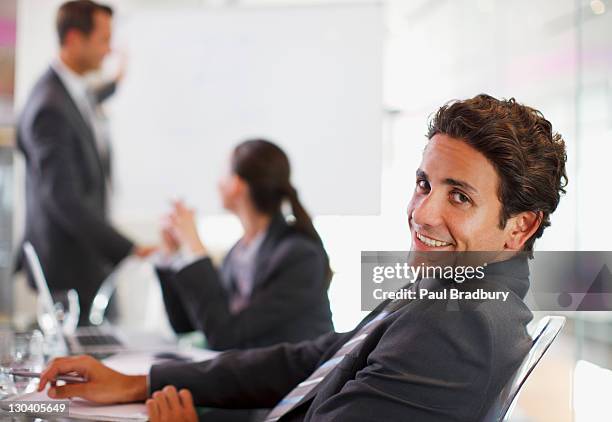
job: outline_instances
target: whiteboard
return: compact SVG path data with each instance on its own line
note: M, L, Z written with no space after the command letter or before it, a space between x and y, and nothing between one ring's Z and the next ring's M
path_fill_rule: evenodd
M380 213L382 110L382 52L383 24L382 10L380 4L353 4L312 6L236 7L208 8L180 7L181 1L162 8L143 2L134 2L122 13L123 2L117 2L114 38L128 54L128 70L118 92L105 107L111 126L115 173L114 210L118 219L152 219L167 211L169 199L183 197L207 216L222 212L217 190L217 179L227 170L229 153L238 142L248 138L261 137L275 141L287 151L292 165L292 179L307 209L317 215L369 215ZM28 19L19 19L31 40L37 28L27 27Z

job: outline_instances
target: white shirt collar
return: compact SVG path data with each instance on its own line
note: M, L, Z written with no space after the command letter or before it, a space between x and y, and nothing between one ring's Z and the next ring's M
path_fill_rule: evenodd
M82 113L86 113L87 101L87 84L85 78L72 70L58 57L51 64L51 66L58 75L70 95L77 104Z

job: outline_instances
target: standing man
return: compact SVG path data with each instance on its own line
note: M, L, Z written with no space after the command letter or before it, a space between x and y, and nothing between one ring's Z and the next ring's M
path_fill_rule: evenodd
M65 3L58 10L56 23L60 46L59 55L35 85L26 103L18 124L17 142L26 159L26 217L25 240L32 243L38 254L51 290L77 289L80 299L80 323L86 323L94 296L102 282L119 262L132 252L141 257L147 255L151 248L137 247L109 224L107 217L107 177L102 157L104 141L97 130L92 98L84 77L85 73L98 69L110 49L112 9L88 0L78 0Z

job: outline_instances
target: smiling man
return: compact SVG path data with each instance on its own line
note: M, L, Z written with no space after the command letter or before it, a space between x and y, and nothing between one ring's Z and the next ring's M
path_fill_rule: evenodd
M538 111L509 100L504 102L483 94L468 100L443 105L432 120L422 162L416 173L415 190L407 212L414 251L493 252L500 259L486 267L484 278L458 284L446 279L420 279L412 288L440 292L458 289L465 293L483 290L505 293L505 300L464 300L451 310L447 301L430 299L385 301L349 333L329 333L313 341L244 351L230 351L211 361L198 363L177 363L154 366L146 376L128 376L113 371L90 357L71 357L54 360L41 377L40 389L60 374L74 371L87 377L88 383L50 388L49 395L57 398L78 396L101 403L146 401L152 421L196 421L195 405L223 408L271 408L264 421L481 421L532 345L525 327L533 316L522 300L529 286L527 259L536 240L550 223L549 216L555 210L566 185L564 141Z

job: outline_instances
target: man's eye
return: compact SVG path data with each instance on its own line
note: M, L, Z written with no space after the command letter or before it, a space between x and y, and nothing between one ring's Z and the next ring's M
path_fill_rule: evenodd
M420 179L422 180L417 180L417 190L422 191L429 191L430 188L429 183L427 180Z
M470 202L470 198L466 195L461 192L457 191L455 191L451 193L451 197L453 201L459 204L463 204L468 203Z

